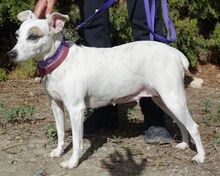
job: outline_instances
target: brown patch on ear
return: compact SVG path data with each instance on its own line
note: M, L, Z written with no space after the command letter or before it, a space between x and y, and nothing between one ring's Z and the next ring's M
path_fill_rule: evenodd
M40 37L43 36L43 32L39 29L41 28L39 28L35 26L35 27L30 28L29 33L30 34L34 34Z

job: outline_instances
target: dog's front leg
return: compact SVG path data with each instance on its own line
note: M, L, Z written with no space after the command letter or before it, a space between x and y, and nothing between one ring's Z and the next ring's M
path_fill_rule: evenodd
M57 101L51 100L51 106L55 119L57 131L58 137L58 143L57 148L52 150L50 154L50 157L59 157L64 151L63 147L64 143L65 132L64 131L64 112L63 103L61 101Z
M72 107L68 108L67 106L67 109L69 112L71 122L72 132L73 151L73 153L70 159L61 163L61 167L66 168L70 168L77 167L78 165L79 159L81 155L83 147L83 126L84 114L85 106L83 105L80 105Z

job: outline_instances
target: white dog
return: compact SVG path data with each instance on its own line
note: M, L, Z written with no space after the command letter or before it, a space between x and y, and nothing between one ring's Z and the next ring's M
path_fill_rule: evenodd
M181 131L182 137L182 141L176 148L187 149L189 140L188 131L194 141L198 154L192 159L199 163L203 163L205 158L205 152L200 137L198 126L192 119L187 107L183 81L184 77L184 71L188 71L188 61L184 55L176 49L162 43L150 41L143 41L135 42L111 48L99 48L78 46L73 43L66 44L63 40L62 30L66 20L68 20L68 16L57 13L53 13L46 19L37 19L31 11L25 11L18 14L18 19L23 22L20 28L17 32L18 38L18 42L8 54L11 59L16 62L23 61L34 58L39 61L38 66L42 79L43 84L49 96L53 113L55 117L58 134L58 146L50 154L51 157L58 157L63 153L64 139L64 130L63 107L65 106L69 114L71 120L73 147L74 152L69 160L61 163L61 167L68 168L77 167L83 148L83 131L84 111L86 107L90 107L95 108L111 104L124 103L134 101L139 101L141 97L152 97L153 101L174 119L177 123Z

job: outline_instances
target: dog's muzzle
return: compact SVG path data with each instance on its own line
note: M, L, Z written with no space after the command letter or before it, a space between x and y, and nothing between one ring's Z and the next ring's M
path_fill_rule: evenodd
M12 50L8 52L7 53L7 54L10 60L15 60L17 57L17 50Z

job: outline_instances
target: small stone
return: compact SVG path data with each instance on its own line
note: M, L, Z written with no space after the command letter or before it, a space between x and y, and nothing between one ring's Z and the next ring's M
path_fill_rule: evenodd
M16 160L14 160L9 163L11 164L16 164Z
M32 176L45 176L45 171L43 170L41 170L37 172Z
M30 92L29 94L32 98L33 96L34 98L35 94L34 92Z
M39 82L40 84L41 78L39 77L35 77L34 80L34 82L38 83Z
M192 82L190 84L191 87L194 88L201 88L203 86L204 80L200 78L194 78Z

